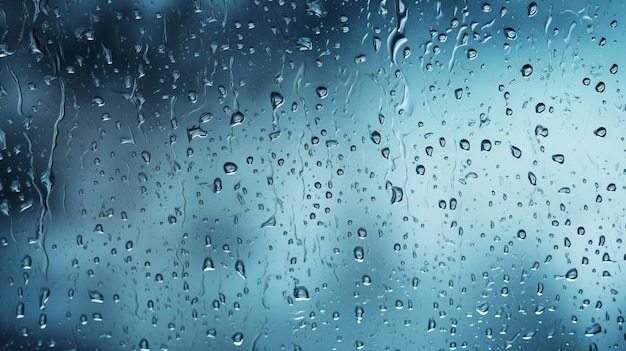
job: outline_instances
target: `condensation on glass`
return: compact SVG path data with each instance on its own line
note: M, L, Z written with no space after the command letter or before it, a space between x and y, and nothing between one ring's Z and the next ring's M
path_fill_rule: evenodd
M625 348L625 192L624 135L625 105L622 73L625 5L618 1L342 1L300 0L216 1L29 0L0 3L0 350L503 350L617 350Z

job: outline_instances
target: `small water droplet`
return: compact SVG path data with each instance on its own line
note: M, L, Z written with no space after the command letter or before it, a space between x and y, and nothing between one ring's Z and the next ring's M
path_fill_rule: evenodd
M490 140L485 139L481 141L481 151L490 151L492 147Z
M510 147L511 153L514 157L519 159L522 155L522 151L518 148L516 146L510 145Z
M459 145L462 150L469 151L470 149L470 142L466 139L461 139Z
M612 74L616 74L618 71L618 66L617 64L613 64L610 69L610 73Z
M593 133L597 136L600 137L605 137L607 133L607 132L606 128L602 127L600 127L593 131Z
M102 303L104 302L104 298L102 294L100 292L93 290L89 290L88 293L89 297L91 302L98 303Z
M532 172L529 171L528 174L528 178L531 185L536 185L537 179L536 175Z
M328 94L328 91L326 87L320 86L321 87L316 88L316 93L319 98L322 99L326 98Z
M223 167L224 172L228 175L231 175L237 172L238 167L235 163L231 162L226 162Z
M510 40L514 40L517 38L517 34L515 30L512 28L505 28L504 30L504 34L506 38Z
M456 99L459 100L462 98L463 89L459 88L454 91L454 92Z
M211 271L215 269L214 263L212 259L210 257L206 257L203 262L203 263L202 267L203 271Z
M379 132L375 131L370 134L370 138L374 144L380 144L381 140L381 136Z
M310 299L308 289L304 286L298 286L294 288L293 294L296 301L306 301Z
M435 330L436 326L436 321L432 318L430 318L428 322L427 328L427 332L431 332Z
M235 264L235 269L238 274L244 279L246 279L246 275L245 266L242 260L240 259L238 259Z
M600 93L604 92L606 87L604 82L600 82L595 86L595 90L599 93Z
M562 164L564 163L564 155L560 154L556 154L552 155L552 160L557 163Z
M244 336L242 332L236 332L236 333L232 335L231 339L234 345L236 346L240 346L243 344Z
M532 17L536 15L538 11L538 7L536 2L531 2L528 6L528 17Z
M544 112L546 107L544 103L538 103L535 107L535 109L536 113L540 113Z
M602 328L600 324L598 323L594 323L594 324L586 328L584 333L586 337L591 337L601 332L602 330Z
M243 124L245 117L243 113L239 111L237 111L232 115L230 123L231 127L237 126Z
M151 162L151 154L147 151L142 151L141 154L141 156L145 163L148 164Z
M469 49L467 53L467 57L469 60L473 60L477 58L477 51L474 49Z
M105 105L105 103L104 99L98 96L96 96L92 98L91 102L92 106L97 107L101 107Z
M565 276L566 279L570 281L572 281L576 280L578 276L578 272L576 268L571 268L573 269L568 270Z
M528 64L526 64L522 66L521 72L522 76L526 78L533 74L533 69L532 65Z
M364 260L364 251L363 247L359 246L356 246L353 251L354 257L357 262L363 262Z
M281 106L284 102L284 98L280 93L276 92L272 92L270 95L270 100L272 105L272 109L276 109Z

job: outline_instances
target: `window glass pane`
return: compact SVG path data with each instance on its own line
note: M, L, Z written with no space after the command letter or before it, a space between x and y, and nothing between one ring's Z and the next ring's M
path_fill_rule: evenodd
M367 1L293 0L217 1L26 0L0 2L0 350L505 350L617 350L625 348L625 199L623 58L625 5L622 1Z

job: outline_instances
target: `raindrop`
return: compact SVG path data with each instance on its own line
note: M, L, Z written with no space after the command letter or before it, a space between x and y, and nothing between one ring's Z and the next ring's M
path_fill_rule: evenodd
M520 158L522 154L522 151L518 148L512 145L510 145L511 154L516 158Z
M304 301L309 300L309 293L307 288L303 286L298 286L294 288L294 292L293 292L295 300L298 301Z
M223 167L225 174L230 175L235 174L238 168L238 167L235 163L231 162L226 162Z
M419 175L424 175L425 173L425 166L421 165L417 165L416 168L416 173Z
M528 179L531 184L532 185L536 185L537 179L536 175L532 172L529 171L528 174Z
M605 90L605 86L604 82L600 82L595 86L595 90L600 93L604 92Z
M245 268L243 261L240 259L238 259L235 264L235 269L238 274L244 279L246 279L246 275Z
M270 95L270 99L272 106L273 109L276 109L281 106L284 102L284 98L280 93L276 92L272 92Z
M562 164L564 163L564 155L560 154L556 154L552 155L552 160L557 163Z
M105 105L105 103L104 99L98 96L96 96L92 98L91 102L92 106L97 107L101 107Z
M427 332L432 332L436 327L436 321L432 318L430 318L428 322L427 328Z
M326 98L328 94L328 91L326 87L320 86L321 87L316 88L316 93L319 98L322 99Z
M566 279L570 281L572 281L576 280L578 276L578 272L576 268L571 268L573 269L568 270L565 276Z
M454 91L454 92L456 99L459 100L462 98L463 89L459 88Z
M141 156L145 163L148 164L151 162L151 154L147 151L142 151L141 154Z
M531 2L528 6L528 17L532 17L536 15L538 11L538 7L536 3L535 2Z
M472 60L476 58L477 56L477 51L474 49L469 49L467 53L467 58L470 60Z
M211 271L215 269L214 263L212 259L210 257L206 257L203 262L203 263L202 267L203 271Z
M358 262L363 262L364 260L364 251L363 247L359 246L358 246L353 249L354 259Z
M595 323L594 324L586 328L584 333L586 337L591 337L601 332L602 330L601 324Z
M222 180L219 178L215 178L213 182L213 191L214 193L218 193L222 191L223 186L222 185Z
M528 64L526 64L522 66L521 72L522 76L526 78L530 76L533 72L533 68L532 65Z
M242 345L244 336L242 332L235 332L237 333L233 334L231 338L235 346L240 346Z
M370 138L374 144L380 144L381 140L381 135L379 132L375 131L370 134Z
M196 103L197 101L198 95L197 97L197 92L193 90L190 90L187 94L188 100L192 103Z
M230 122L231 127L237 126L242 124L243 123L245 118L242 112L238 111L232 115Z
M618 71L618 66L617 64L613 64L610 69L610 73L612 74L616 74Z
M459 144L461 149L467 151L471 150L470 149L470 144L468 140L466 139L461 139L460 143Z
M515 30L512 28L505 28L504 30L504 34L506 38L510 40L514 40L517 38L517 34Z
M593 131L593 133L597 136L600 137L605 137L607 133L607 132L606 128L602 127L600 127Z
M589 86L591 82L590 78L585 77L584 79L583 77L583 85L588 86Z
M102 294L100 292L93 290L89 290L88 293L89 297L91 302L98 303L102 303L104 302L104 298Z
M517 234L517 238L521 240L522 240L526 239L527 235L526 231L523 229L519 229L521 230L518 230Z
M546 107L544 103L538 103L535 107L535 109L536 113L540 113L544 112Z
M492 147L492 145L490 141L486 139L485 139L481 141L481 151L490 151Z

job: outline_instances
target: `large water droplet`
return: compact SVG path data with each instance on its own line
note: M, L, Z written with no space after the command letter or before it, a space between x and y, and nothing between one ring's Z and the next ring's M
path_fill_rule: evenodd
M236 332L236 333L232 335L231 339L234 345L237 346L241 346L243 342L244 338L244 336L242 332Z
M293 294L296 301L304 301L309 300L309 293L306 287L304 286L298 286L294 288L294 290Z
M506 38L510 40L514 40L517 38L517 34L515 30L512 28L505 28L504 30L504 34Z
M597 136L600 137L605 137L607 133L607 132L606 128L602 127L600 127L593 131L593 133Z
M100 292L93 290L89 290L88 293L89 297L91 302L98 303L102 303L104 302L104 298L102 294Z
M238 167L235 163L231 162L226 162L223 167L224 172L228 175L231 175L237 172Z
M533 69L532 65L528 64L526 64L522 66L521 73L524 78L528 77L533 73Z
M364 260L364 250L362 246L358 246L353 249L354 259L358 262L363 262Z
M246 272L244 262L240 259L238 259L235 264L235 269L238 274L244 279L246 279Z
M528 6L528 17L532 17L536 15L538 11L538 7L536 2L531 2Z
M276 109L281 106L284 102L284 98L280 93L276 92L272 92L270 95L270 100L272 105L272 109Z

